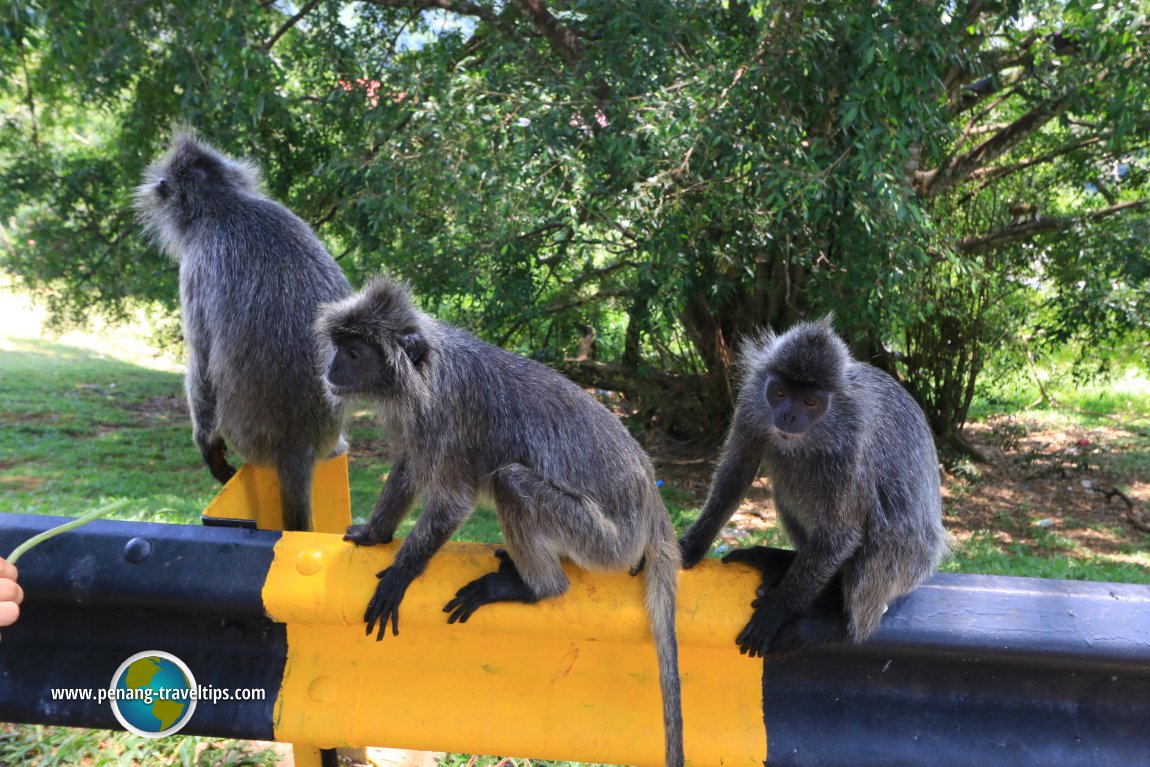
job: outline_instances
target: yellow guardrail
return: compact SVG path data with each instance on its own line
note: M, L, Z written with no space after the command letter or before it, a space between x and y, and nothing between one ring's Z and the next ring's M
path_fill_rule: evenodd
M408 590L401 607L399 636L367 637L362 615L376 584L376 573L389 565L401 542L361 549L343 541L340 534L288 533L279 540L262 595L268 615L287 626L288 654L274 725L277 740L315 744L321 747L380 745L401 748L657 766L663 762L663 730L656 658L643 604L642 577L621 573L590 573L568 566L571 589L561 597L532 605L500 604L485 606L465 624L449 626L442 608L461 586L497 567L492 545L449 543ZM680 578L678 625L683 698L684 744L688 765L762 765L767 751L762 704L762 664L739 655L733 640L747 620L758 576L746 570L706 561ZM273 473L244 468L209 508L207 516L239 518L248 510L265 517L278 509ZM339 458L320 466L315 483L317 529L335 517L332 498L346 498L346 464Z

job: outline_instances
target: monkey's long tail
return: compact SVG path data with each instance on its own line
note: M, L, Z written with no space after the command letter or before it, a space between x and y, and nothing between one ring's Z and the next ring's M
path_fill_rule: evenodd
M645 579L645 599L656 647L663 707L665 742L665 767L683 767L684 761L680 680L676 628L676 595L680 561L678 545L668 522L665 534L655 536L646 552Z

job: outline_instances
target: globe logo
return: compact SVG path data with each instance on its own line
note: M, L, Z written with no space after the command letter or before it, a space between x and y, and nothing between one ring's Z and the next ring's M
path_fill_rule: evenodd
M135 654L122 663L112 678L109 695L113 713L124 728L142 737L157 738L176 733L186 725L195 711L197 699L197 687L192 673L184 662L172 654L153 650Z

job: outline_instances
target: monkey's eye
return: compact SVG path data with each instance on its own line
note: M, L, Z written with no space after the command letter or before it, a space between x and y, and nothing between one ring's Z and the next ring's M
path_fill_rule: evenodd
M773 392L775 396L781 399L786 397L786 391L780 388L776 388Z
M816 407L817 403L814 399L807 398L803 400L803 404L808 408L812 408Z
M345 351L348 357L353 361L358 361L360 357L359 352L353 347L346 347Z

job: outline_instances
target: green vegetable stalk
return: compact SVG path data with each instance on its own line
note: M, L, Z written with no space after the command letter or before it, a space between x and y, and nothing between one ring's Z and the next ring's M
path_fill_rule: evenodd
M70 531L122 507L128 503L128 499L121 499L89 512L68 522L33 536L15 548L7 558L8 563L15 564L22 555L32 548L62 533Z

